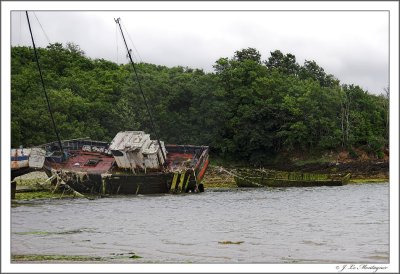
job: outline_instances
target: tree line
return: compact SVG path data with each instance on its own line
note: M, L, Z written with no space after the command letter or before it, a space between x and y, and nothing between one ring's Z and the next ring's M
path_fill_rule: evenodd
M207 73L202 70L185 67L169 67L145 63L136 64L140 80L152 112L160 138L167 143L209 145L213 153L229 160L240 160L252 163L262 163L284 152L320 152L361 147L379 157L383 157L383 148L388 145L388 111L389 107L388 88L383 95L373 95L356 85L345 85L332 75L327 73L314 61L307 60L300 66L293 54L273 51L268 59L262 60L259 52L254 47L235 51L232 57L224 57L216 60L213 72ZM111 141L117 132L125 130L143 130L154 135L132 68L128 65L118 64L102 59L90 59L77 45L56 43L37 50L55 121L62 139L89 137L95 140ZM32 146L54 141L55 137L37 69L32 48L20 46L11 49L11 134L12 146Z

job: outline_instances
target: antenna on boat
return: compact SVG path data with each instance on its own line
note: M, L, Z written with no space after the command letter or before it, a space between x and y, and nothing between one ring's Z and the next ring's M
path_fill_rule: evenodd
M61 152L63 152L63 149L61 141L59 135L54 119L53 114L51 109L49 99L46 90L42 74L41 68L39 62L36 48L32 32L29 18L28 11L26 11L26 15L30 33L31 38L33 46L35 58L39 73L41 81L47 104L48 110L49 111L52 122L53 128L56 134L57 138L60 148Z
M136 79L138 83L145 105L150 118L151 125L157 141L163 157L164 163L166 162L166 158L164 154L158 134L156 130L152 115L149 108L146 98L142 89L141 83L138 76L135 64L133 61L131 54L131 50L129 49L124 35L122 29L120 22L121 20L122 19L118 18L113 20L118 24L128 55L136 77Z

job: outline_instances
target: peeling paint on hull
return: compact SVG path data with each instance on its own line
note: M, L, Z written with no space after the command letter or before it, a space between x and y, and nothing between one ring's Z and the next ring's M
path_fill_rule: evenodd
M53 156L47 157L44 165L46 173L51 177L55 172L66 183L75 190L82 193L118 195L119 194L148 194L171 193L203 192L204 188L201 182L208 165L208 147L204 146L182 145L165 145L168 152L165 167L161 170L145 170L140 172L119 168L116 164L113 156L107 153L108 149L107 143L96 142L93 150L89 144L90 140L75 140L75 142L71 141L64 147L69 147L74 148L69 150L67 159L61 160L60 155L54 154ZM51 143L45 147L47 151L54 150L55 143Z

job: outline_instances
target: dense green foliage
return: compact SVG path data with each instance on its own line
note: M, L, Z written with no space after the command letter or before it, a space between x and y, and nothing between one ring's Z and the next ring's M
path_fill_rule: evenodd
M206 73L202 70L180 67L171 68L143 63L137 64L138 73L161 138L167 143L196 144L210 145L214 152L227 159L260 163L280 152L301 151L322 151L362 145L378 155L388 140L388 97L383 95L375 96L354 85L341 85L335 77L328 74L314 61L307 61L302 65L298 64L294 55L273 51L267 61L261 60L261 55L256 49L248 48L236 52L232 58L220 58L214 65L215 73ZM109 61L87 58L77 45L71 44L64 45L57 43L38 50L44 78L57 126L62 139L89 137L93 139L110 141L119 130L143 130L153 134L140 92L130 65L118 65ZM12 146L29 146L56 140L50 120L32 49L27 47L12 47L11 113Z

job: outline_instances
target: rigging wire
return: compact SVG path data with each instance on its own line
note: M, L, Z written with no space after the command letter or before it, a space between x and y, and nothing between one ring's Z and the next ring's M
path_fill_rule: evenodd
M61 152L63 152L63 149L61 141L59 135L54 119L53 114L51 109L49 99L46 90L39 61L37 53L36 47L33 36L32 32L29 18L28 11L26 11L26 16L29 28L31 38L33 46L34 52L35 57L37 66L39 71L40 78L45 96L49 113L51 118L53 127L56 134L57 138L60 148Z
M133 42L133 41L130 36L129 33L123 24L122 23L122 28L123 26L124 30L128 37L133 47L139 58L141 63L143 63L143 61L140 55Z
M39 25L41 28L47 40L48 44L51 44L50 40L47 35L38 18L36 15L36 14L33 10L33 13L36 19L39 24Z
M131 52L129 49L120 23L121 19L117 18L118 19L114 19L115 21L119 26L124 43L132 66L139 86L139 89L142 95L147 111L148 112L152 128L159 146L165 164L166 162L166 157L162 148L160 140L158 136L157 130L156 130L152 115L148 105L147 100L144 94L141 83L139 79L135 64L132 59Z
M22 12L20 12L19 15L19 33L18 46L22 45L21 44L21 40L22 28Z
M118 27L119 26L115 25L115 29L116 41L116 63L119 64L119 52L118 37Z
M138 63L138 61L139 63L138 58L132 50L133 49L129 49L130 52L134 60L134 61ZM123 25L120 23L124 31L128 36L129 34L124 26L125 25ZM126 58L129 58L129 56L127 53Z

